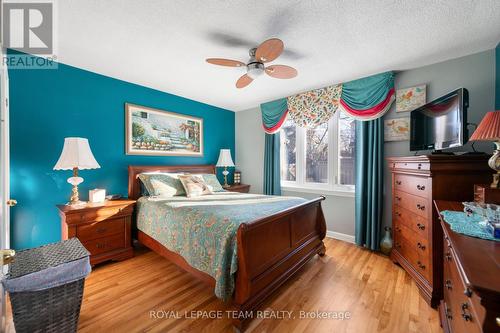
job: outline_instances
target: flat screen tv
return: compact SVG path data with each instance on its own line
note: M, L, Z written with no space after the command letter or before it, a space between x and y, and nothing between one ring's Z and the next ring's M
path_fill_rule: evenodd
M466 88L459 88L411 112L410 117L410 151L431 150L438 150L455 147L459 147L465 144L468 140L467 125L467 109L469 105L468 92Z

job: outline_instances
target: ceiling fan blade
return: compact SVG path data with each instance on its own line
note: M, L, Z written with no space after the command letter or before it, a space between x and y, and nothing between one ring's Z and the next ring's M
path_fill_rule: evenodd
M246 66L246 64L242 62L234 60L221 58L208 58L205 60L209 63L216 65L232 67L239 67Z
M284 65L273 65L266 67L265 72L270 76L275 78L284 79L290 79L296 77L298 73L296 69L292 67Z
M284 46L283 42L277 38L273 38L263 42L257 49L255 54L255 58L259 61L264 62L269 62L274 60L283 52Z
M251 77L246 74L244 74L238 79L236 83L236 87L240 89L245 87L249 85L253 80Z

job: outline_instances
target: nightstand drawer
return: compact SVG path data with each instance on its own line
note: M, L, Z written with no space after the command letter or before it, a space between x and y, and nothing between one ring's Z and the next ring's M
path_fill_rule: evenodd
M133 210L133 206L125 206L121 207L104 207L99 209L95 209L87 211L77 214L68 214L66 217L66 223L71 224L89 222L97 222L102 221L106 219L123 216L131 214Z
M99 238L92 240L82 242L86 249L93 255L101 254L102 253L111 251L117 249L125 248L125 237L124 233L120 233L122 234L118 234L106 237Z
M96 222L89 224L81 225L77 226L77 236L82 242L86 242L85 241L102 237L119 233L124 233L125 229L125 218L121 217L100 222Z

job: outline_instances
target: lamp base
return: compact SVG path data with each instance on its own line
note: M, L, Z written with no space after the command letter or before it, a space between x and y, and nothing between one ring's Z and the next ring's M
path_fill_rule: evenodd
M79 198L78 185L82 183L83 182L83 178L82 177L78 177L78 169L74 167L73 172L73 177L68 178L66 181L72 185L72 193L70 199L70 200L67 204L67 205L72 206L81 206L86 204L86 202L82 201L79 200Z
M493 175L493 181L490 186L491 188L495 188L496 189L500 187L500 142L496 142L495 141L496 149L491 157L488 162L489 167L497 172L497 173Z

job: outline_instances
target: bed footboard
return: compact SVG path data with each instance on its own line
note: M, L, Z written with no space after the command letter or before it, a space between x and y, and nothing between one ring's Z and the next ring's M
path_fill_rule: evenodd
M296 272L315 254L324 255L325 251L323 240L326 234L326 225L321 205L325 197L319 197L265 218L242 224L239 228L237 233L238 251L238 269L234 299L235 306L241 311L253 311L275 290ZM235 322L236 326L241 329L246 322Z

